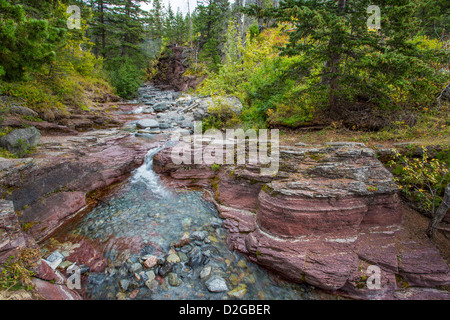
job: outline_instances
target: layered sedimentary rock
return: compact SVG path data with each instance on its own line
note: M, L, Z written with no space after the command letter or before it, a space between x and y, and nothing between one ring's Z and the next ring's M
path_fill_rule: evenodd
M4 263L12 256L16 256L20 249L27 247L35 247L36 245L33 239L24 233L19 223L17 215L14 210L13 203L10 201L4 200L0 200L0 263Z
M27 233L39 242L44 239L58 228L74 217L76 213L86 207L86 197L90 192L104 188L121 181L128 177L131 171L143 164L149 147L146 142L133 141L128 135L113 130L102 134L98 132L84 134L70 138L62 137L57 141L49 142L45 141L35 159L1 159L0 164L0 190L7 199L12 201L15 211L19 213L19 222L26 227Z
M168 89L172 89L184 92L191 88L195 89L195 87L203 80L193 76L185 75L185 73L189 67L189 61L190 49L185 47L173 46L158 60L157 70L157 74L152 78L155 85Z
M392 176L376 158L373 151L358 143L332 143L312 148L282 147L280 151L280 169L276 175L270 177L260 175L260 165L226 165L215 171L205 163L194 165L174 165L171 159L172 149L165 149L154 158L155 171L164 175L172 185L197 186L211 185L215 194L213 198L228 230L228 242L232 248L248 255L249 259L294 281L305 282L327 290L344 292L353 297L376 298L394 298L393 294L398 289L396 275L400 275L410 285L430 287L450 284L448 266L431 243L412 239L402 227L402 208ZM368 289L366 283L372 272L369 266L377 266L381 272L381 285L379 289Z

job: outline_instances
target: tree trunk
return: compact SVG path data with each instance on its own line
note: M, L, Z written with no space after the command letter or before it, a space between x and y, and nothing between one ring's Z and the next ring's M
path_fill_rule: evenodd
M121 56L124 57L127 55L127 47L129 40L129 36L128 31L124 34L123 43L121 49ZM130 14L130 6L131 8L130 0L127 0L125 7L125 13L128 20L127 19L126 25L131 18Z
M99 3L100 20L101 26L102 24L101 31L101 43L102 47L101 53L104 59L105 57L106 38L105 24L104 13L104 4L102 0Z
M434 235L436 230L441 222L445 216L447 212L450 207L450 182L446 187L443 200L441 204L435 213L431 221L430 222L427 232L428 237L432 238Z
M337 38L332 36L329 43L329 47L333 50L330 55L326 65L328 73L331 75L327 75L325 81L322 80L322 83L329 84L330 88L329 101L331 110L336 110L338 101L337 100L338 96L337 93L339 89L339 67L341 59L341 55L340 52L336 52L335 48L341 49L343 44L335 39ZM340 13L344 12L346 4L346 0L338 0L338 10Z

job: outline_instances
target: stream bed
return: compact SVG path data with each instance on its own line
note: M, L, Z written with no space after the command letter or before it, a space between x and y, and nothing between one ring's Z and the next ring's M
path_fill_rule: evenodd
M135 171L130 179L116 188L103 202L82 218L80 222L64 235L64 239L70 239L72 244L78 240L85 239L102 244L102 253L108 262L108 266L104 272L89 272L84 285L88 298L97 300L125 298L126 294L134 291L135 299L149 299L156 300L243 299L247 300L276 299L288 300L313 299L313 287L290 283L281 279L249 261L244 255L231 251L226 244L226 233L214 204L204 200L203 192L194 190L169 190L164 187L157 176L152 170L152 159L154 152L150 152L146 162L142 167ZM149 255L159 257L158 265L150 270L141 265ZM171 255L177 262L164 274L161 270ZM189 235L190 243L178 248L173 248L172 244ZM207 287L208 280L215 280L217 288ZM156 279L148 284L148 277ZM220 288L225 282L226 288ZM135 274L141 275L137 280Z
M68 259L59 267L66 268L71 265L69 251L79 246L82 241L94 242L106 265L106 269L99 273L81 266L83 273L83 291L86 298L95 300L138 299L162 300L167 299L208 300L237 299L252 300L275 299L288 300L306 300L315 299L324 294L310 286L291 283L250 262L244 255L231 251L226 244L226 232L214 204L206 201L202 190L176 189L167 189L153 170L153 156L162 149L158 148L150 151L143 166L134 171L129 179L115 187L100 202L94 209L73 223L60 234L42 245L49 254L57 250ZM150 96L165 96L150 88ZM141 136L137 135L136 139L145 139ZM135 114L143 111L138 108Z

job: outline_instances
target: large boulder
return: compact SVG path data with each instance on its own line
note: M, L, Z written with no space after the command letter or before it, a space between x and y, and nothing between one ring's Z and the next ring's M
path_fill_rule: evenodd
M30 148L37 146L40 140L41 136L40 131L34 127L30 127L28 128L15 130L0 139L0 146L5 149L14 154L23 155Z
M40 115L36 112L26 107L21 106L17 105L14 105L9 108L8 113L14 115L26 116L36 118L40 117L38 116Z
M142 119L144 120L139 120L136 124L137 128L141 129L154 128L158 128L159 126L159 125L158 121L151 119Z
M235 114L239 115L243 108L242 102L237 97L231 96L218 96L216 97L206 97L198 98L196 101L197 106L193 110L195 120L200 121L209 116L210 115L215 115L221 117L231 117Z

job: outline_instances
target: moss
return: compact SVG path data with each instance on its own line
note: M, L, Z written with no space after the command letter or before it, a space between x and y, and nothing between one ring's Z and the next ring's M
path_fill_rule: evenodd
M322 161L327 155L323 153L308 153L308 156L312 159L318 162Z
M221 169L221 165L219 164L213 164L211 167L212 170L217 172L218 171Z
M32 228L36 223L34 222L27 222L29 223L25 223L22 225L22 229L25 233L26 232Z

